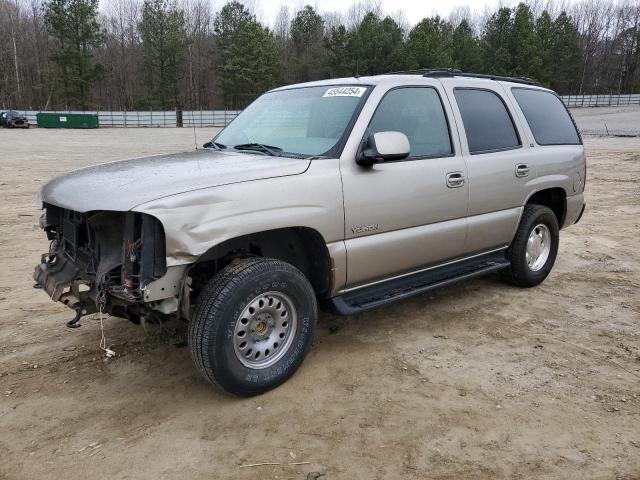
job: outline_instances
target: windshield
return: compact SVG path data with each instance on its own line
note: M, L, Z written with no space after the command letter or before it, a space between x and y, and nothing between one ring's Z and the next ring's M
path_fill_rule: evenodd
M248 107L214 139L215 145L220 147L257 150L265 146L281 155L310 156L328 155L338 145L367 91L367 87L341 86L324 86L322 87L308 87L284 90L264 94Z

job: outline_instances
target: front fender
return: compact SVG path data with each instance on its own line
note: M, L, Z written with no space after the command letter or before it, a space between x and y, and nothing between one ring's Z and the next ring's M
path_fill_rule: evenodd
M327 243L343 240L344 226L342 188L337 159L314 160L305 174L286 177L269 178L230 185L219 186L170 196L149 202L134 208L134 210L154 216L161 221L165 231L167 267L192 263L209 249L227 240L241 236L280 228L295 227L307 227L318 231Z

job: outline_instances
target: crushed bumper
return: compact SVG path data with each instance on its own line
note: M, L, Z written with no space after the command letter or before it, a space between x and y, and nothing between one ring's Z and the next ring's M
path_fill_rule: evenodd
M54 301L58 301L72 308L84 308L89 314L97 311L95 300L97 296L97 292L89 280L82 279L81 268L64 255L58 254L44 254L40 264L36 266L33 276L34 280L40 285Z
M28 121L24 120L14 120L9 122L9 126L12 128L29 128L30 125Z

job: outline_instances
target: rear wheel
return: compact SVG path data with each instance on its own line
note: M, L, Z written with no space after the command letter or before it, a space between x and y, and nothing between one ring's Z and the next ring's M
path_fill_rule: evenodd
M205 287L199 297L194 316L189 325L189 344L192 356L197 368L207 380L233 394L247 396L263 393L281 384L294 374L306 356L311 346L317 318L317 307L315 293L310 283L300 271L291 265L278 260L262 258L240 260L228 266L218 273Z
M507 258L511 263L510 267L503 271L503 277L509 282L522 287L531 287L540 284L549 274L554 264L558 249L559 241L559 228L557 219L552 210L544 206L531 204L525 207L519 226L513 241L507 252Z

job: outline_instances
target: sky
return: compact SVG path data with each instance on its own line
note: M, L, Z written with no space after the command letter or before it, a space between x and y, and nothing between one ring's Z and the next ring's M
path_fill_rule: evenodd
M423 18L430 16L436 13L445 18L453 8L459 6L468 6L472 11L476 10L481 11L487 6L493 8L500 4L513 3L497 0L441 0L435 1L421 0L382 0L382 8L385 13L395 12L399 9L403 9L411 26L417 23ZM281 5L288 5L291 11L295 11L305 4L310 4L321 12L332 11L338 11L345 12L356 0L309 0L305 2L301 0L253 0L256 13L261 20L271 25Z

